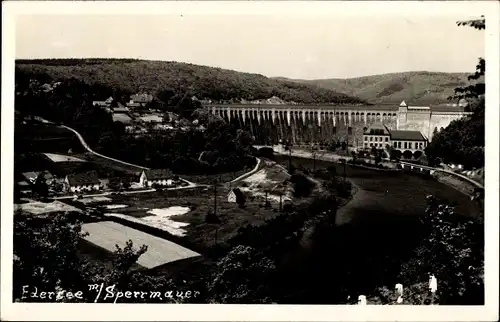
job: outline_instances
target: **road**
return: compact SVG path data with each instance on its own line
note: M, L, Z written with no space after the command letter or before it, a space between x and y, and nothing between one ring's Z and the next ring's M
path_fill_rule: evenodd
M410 163L402 161L398 162L403 166L408 166L435 171L441 172L453 175L467 181L477 187L484 189L484 186L477 182L465 176L449 170ZM291 154L291 156L312 159L314 155L310 152L306 151L287 151L274 147L272 147L275 153L286 155ZM327 152L322 152L320 153L316 152L315 157L317 160L332 161L336 162L342 159L348 160L352 159L351 157L334 155ZM254 146L258 148L263 146Z
M134 164L126 162L121 160L106 156L95 151L91 149L82 136L79 132L72 128L65 125L56 125L58 127L66 129L74 133L77 137L84 148L90 153L96 156L106 159L129 166L135 167L142 170L150 170L149 168ZM194 183L182 178L179 179L189 184L185 187L178 187L181 188L192 188L202 186L198 184ZM48 120L41 118L38 119L45 124L51 124L55 125L56 124Z
M186 186L169 188L162 188L165 190L181 190L188 189L205 187L209 188L209 185L193 184L195 185L190 185ZM156 191L156 189L152 188L150 189L142 190L138 190L124 191L118 193L124 195L132 194L147 193ZM102 196L108 196L118 192L107 191L109 192L104 192L95 194L91 194L81 195L82 198L86 198ZM53 197L54 201L55 200L74 199L74 195L69 195L71 196L67 196Z
M51 124L68 130L74 133L77 137L84 148L90 153L96 156L129 166L135 167L142 170L149 170L149 168L134 164L110 157L104 155L94 151L90 147L86 142L83 137L79 132L72 128L68 126L64 125L57 125L53 122L42 118L38 118L39 121L46 124ZM209 187L209 185L200 184L192 182L182 178L178 178L187 183L189 186L170 188L165 188L168 190L177 190L194 188L201 187ZM255 168L247 173L232 181L234 182L238 180L243 177L245 177L257 171L259 167L260 163L260 159L257 158L257 164ZM121 192L124 194L132 194L150 192L155 191L155 189L150 189L146 190L141 190ZM112 192L104 192L99 194L95 194L83 195L83 197L105 196L110 194ZM73 198L74 196L55 197L54 199L66 199Z

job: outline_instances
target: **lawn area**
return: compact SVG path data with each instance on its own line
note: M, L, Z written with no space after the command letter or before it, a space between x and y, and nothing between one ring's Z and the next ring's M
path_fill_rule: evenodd
M36 152L57 153L66 153L70 150L75 153L85 151L75 134L69 130L48 124L39 124L27 123L15 127L14 131L15 149L16 153Z
M105 169L112 170L129 175L135 175L139 176L143 170L141 168L127 165L122 163L107 159L102 157L87 153L87 154L82 153L82 154L73 155L76 157L85 159L99 165L101 168Z
M213 188L208 188L162 191L125 195L114 195L106 196L109 200L104 199L94 202L85 201L85 206L97 208L107 215L106 220L113 220L144 231L170 240L193 250L200 252L214 245L217 226L217 244L222 243L235 235L240 227L250 224L261 224L267 219L278 215L278 204L272 204L270 209L265 209L263 199L257 198L249 198L246 203L245 208L241 208L235 203L231 203L227 201L228 188L218 187L217 192L217 214L220 224L206 224L206 216L208 212L214 210L214 193ZM65 200L66 203L75 205L79 203L81 208L81 201ZM177 211L178 214L167 216L161 212ZM183 215L181 206L190 209ZM177 232L185 232L183 235Z
M216 180L219 182L229 182L250 171L254 168L253 167L249 169L248 168L233 172L223 173L218 174L190 175L179 175L184 179L200 184L212 184Z

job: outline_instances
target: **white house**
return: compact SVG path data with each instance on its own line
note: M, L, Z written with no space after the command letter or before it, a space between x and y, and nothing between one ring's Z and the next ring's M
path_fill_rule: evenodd
M171 171L167 169L152 169L150 170L146 170L142 172L139 181L140 185L144 187L150 187L156 184L163 186L173 186L173 175Z
M102 189L102 186L97 174L98 173L92 172L86 172L82 173L71 174L66 176L64 181L64 185L65 191L74 192L84 192L97 191Z
M228 194L228 202L235 203L237 202L238 198L242 198L244 201L244 197L245 198L243 193L240 189L236 188L232 189L231 190Z

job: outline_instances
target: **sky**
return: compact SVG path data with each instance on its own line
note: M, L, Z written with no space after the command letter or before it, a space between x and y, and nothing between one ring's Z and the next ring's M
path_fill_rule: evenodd
M303 79L346 78L404 71L473 72L479 56L484 57L484 32L467 27L458 27L455 21L467 19L472 17L424 16L408 17L394 16L388 17L376 16L307 15L267 15L261 14L243 15L191 14L149 15L26 15L17 17L15 35L15 55L17 59L38 58L133 58L185 62L265 75L271 77L278 76Z

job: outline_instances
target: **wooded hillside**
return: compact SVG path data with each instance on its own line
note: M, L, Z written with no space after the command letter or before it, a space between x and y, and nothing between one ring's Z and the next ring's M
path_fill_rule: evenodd
M360 104L364 102L360 99L327 89L305 84L268 78L262 75L239 72L223 69L177 62L152 61L125 59L45 59L41 60L16 60L16 70L26 73L39 74L46 74L51 80L62 80L74 77L88 84L99 84L133 93L146 91L155 94L160 90L171 89L177 93L189 93L201 99L205 98L213 100L264 99L276 96L286 101L311 104L324 103Z
M400 103L403 99L409 104L415 105L422 104L436 104L448 102L447 98L454 94L454 89L468 84L467 77L469 73L444 73L436 72L417 71L413 72L393 73L345 79L292 80L288 80L302 84L315 85L319 87L348 94L374 103ZM283 81L288 79L282 78L277 78Z

